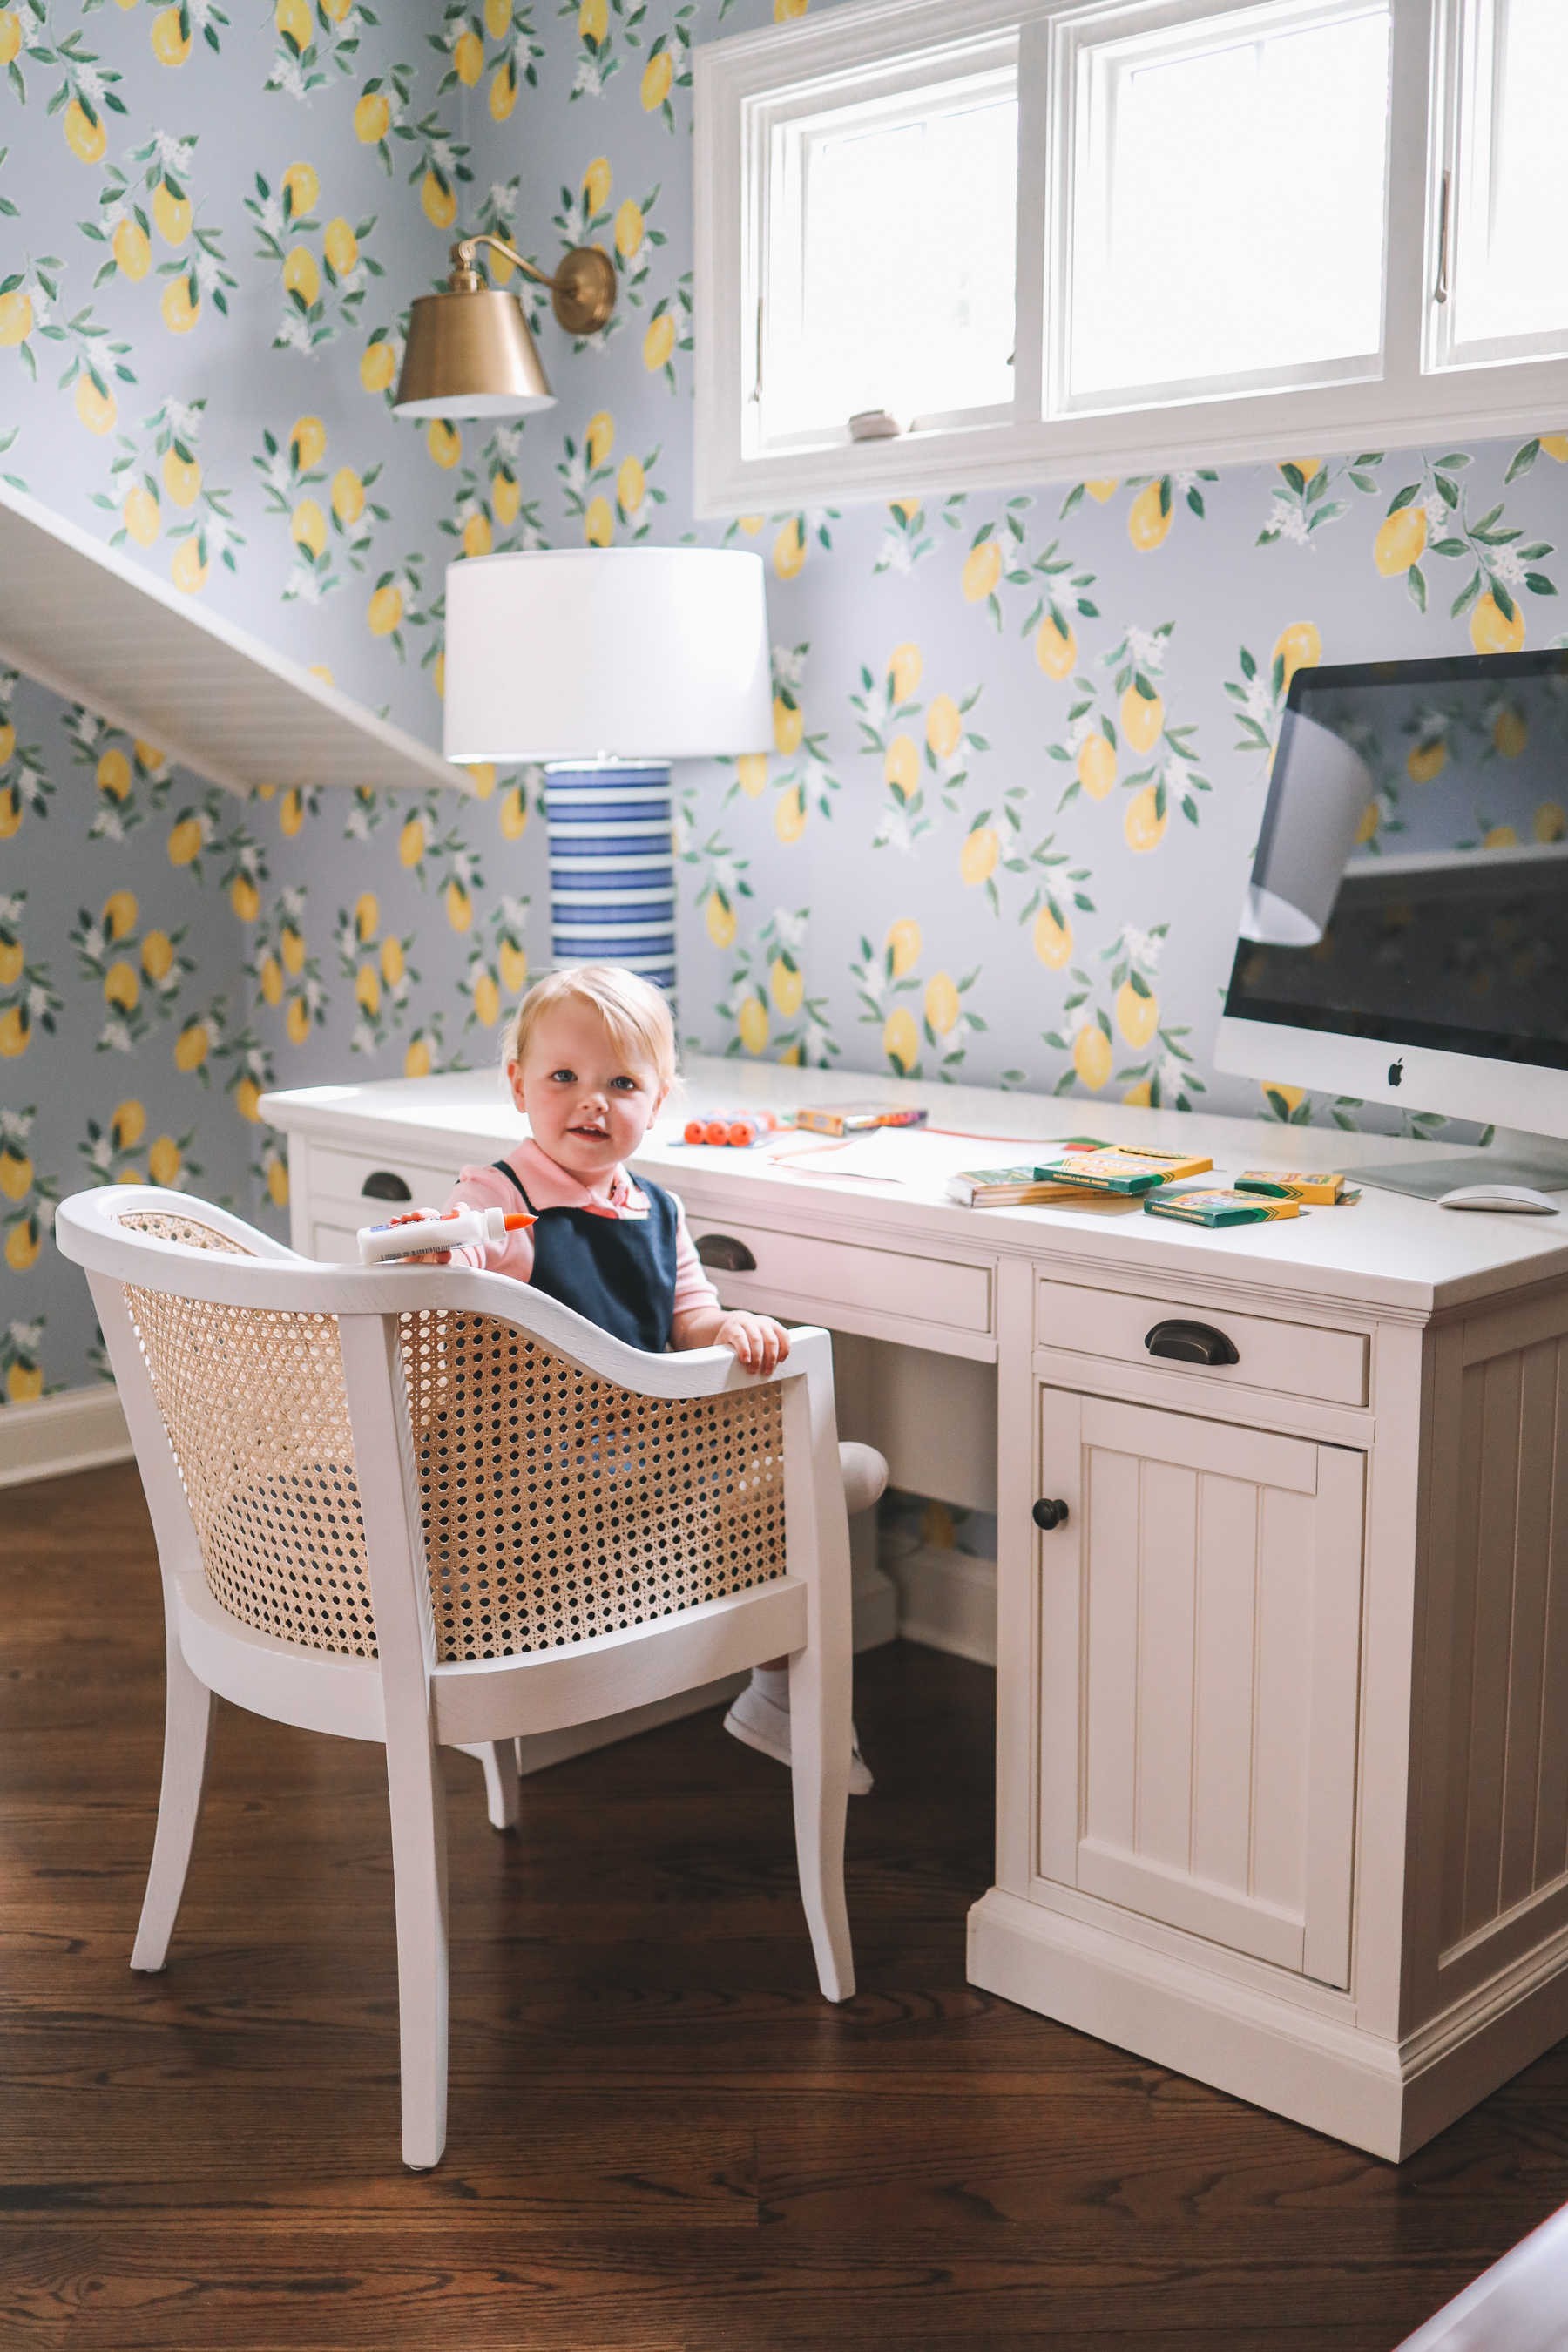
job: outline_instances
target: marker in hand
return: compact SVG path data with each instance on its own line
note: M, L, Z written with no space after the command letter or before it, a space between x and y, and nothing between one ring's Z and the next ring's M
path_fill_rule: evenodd
M442 1252L479 1243L501 1244L508 1234L528 1228L537 1220L528 1213L506 1213L497 1208L465 1208L439 1213L414 1213L387 1223L359 1229L357 1238L361 1262L368 1265Z

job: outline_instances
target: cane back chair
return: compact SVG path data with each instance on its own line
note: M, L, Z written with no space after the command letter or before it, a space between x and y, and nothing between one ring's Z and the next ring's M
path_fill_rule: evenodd
M823 1995L840 2002L855 1990L842 1877L851 1707L849 1555L826 1332L795 1331L788 1359L767 1381L743 1372L727 1348L655 1357L631 1349L550 1297L502 1276L457 1268L328 1266L305 1259L221 1209L160 1188L118 1185L74 1195L57 1213L60 1250L86 1269L154 1524L165 1600L167 1699L163 1772L154 1853L131 1966L161 1970L174 1930L200 1809L214 1696L294 1726L384 1744L390 1796L398 1961L404 2161L423 2169L439 2159L446 2136L447 1980L443 1745L479 1754L515 1818L514 1737L595 1720L789 1654L795 1836L802 1896Z

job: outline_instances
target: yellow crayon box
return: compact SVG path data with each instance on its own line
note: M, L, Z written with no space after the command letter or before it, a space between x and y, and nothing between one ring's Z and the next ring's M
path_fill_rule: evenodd
M1236 1190L1272 1197L1283 1197L1299 1202L1332 1205L1339 1202L1346 1181L1342 1173L1310 1173L1270 1171L1246 1171L1235 1180Z
M1285 1198L1264 1198L1258 1193L1228 1189L1194 1190L1184 1192L1155 1192L1143 1198L1144 1213L1216 1228L1298 1217L1302 1213L1299 1202Z

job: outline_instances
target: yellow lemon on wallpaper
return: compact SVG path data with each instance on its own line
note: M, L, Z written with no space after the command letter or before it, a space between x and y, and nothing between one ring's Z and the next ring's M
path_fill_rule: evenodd
M35 1401L43 1393L43 1373L41 1366L27 1366L18 1360L13 1362L7 1372L7 1394L13 1403Z
M11 839L19 829L23 821L25 811L20 796L13 786L7 786L0 790L0 840Z
M117 223L111 241L111 247L117 267L128 279L137 283L145 276L151 265L152 252L149 237L138 222L128 216Z
M529 968L527 956L524 950L503 940L500 943L499 956L502 983L509 993L514 995L520 994L527 980Z
M163 755L160 750L141 739L133 739L133 745L136 760L143 773L153 774L163 766Z
M447 471L458 464L462 453L461 432L454 425L443 419L432 418L426 429L426 444L429 456L438 467Z
M899 1006L888 1018L882 1030L882 1045L885 1055L906 1074L913 1068L919 1055L920 1039L913 1016L907 1006Z
M102 991L105 1001L110 1007L124 1012L132 1011L139 1001L140 982L133 967L125 960L118 960L108 967L104 978Z
M313 257L306 247L298 244L289 253L285 261L282 276L285 291L298 296L308 308L318 302L321 288L320 269Z
M501 60L491 79L489 99L489 110L493 121L505 123L514 110L518 90L518 84L512 59L509 55ZM504 275L510 276L510 264Z
M1482 846L1486 849L1512 848L1518 845L1518 835L1511 825L1503 824L1492 828L1483 836Z
M405 868L412 868L419 864L425 853L426 836L423 822L419 816L414 814L405 821L399 836L399 860Z
M804 716L801 707L775 695L773 705L773 719L775 747L782 755L789 756L798 750L803 738Z
M601 493L591 500L585 513L584 526L584 541L589 545L601 548L607 547L613 540L614 517L607 499Z
M765 515L760 514L742 515L738 520L740 529L748 536L754 538L759 534L766 520Z
M397 628L402 617L403 603L400 589L389 583L376 591L370 601L367 613L368 625L372 634L380 636L389 635Z
M640 509L646 496L646 478L642 464L636 456L628 456L623 462L617 473L616 483L617 500L622 512L629 517Z
M421 1035L411 1042L405 1053L404 1073L407 1077L422 1077L430 1074L432 1059L428 1043Z
M259 892L254 881L247 875L240 874L235 877L230 888L230 900L232 910L240 920L248 923L258 919L260 908Z
M1100 504L1106 504L1115 493L1119 486L1118 478L1098 478L1085 482L1084 488L1090 498Z
M994 592L1001 573L1002 555L998 542L993 538L972 549L964 561L961 575L961 589L964 599L972 603L982 601Z
M367 891L362 893L356 900L353 914L355 931L360 941L364 944L374 939L379 928L380 917L379 902L374 892Z
M421 192L422 206L427 219L438 228L445 229L451 226L456 217L457 203L455 190L445 185L433 169L426 173Z
M1151 992L1142 993L1130 977L1118 991L1114 1006L1116 1025L1128 1044L1134 1048L1141 1048L1147 1045L1157 1030L1159 1022L1158 998Z
M656 373L668 363L675 345L675 320L671 313L666 312L651 321L644 339L643 354L645 368ZM780 577L792 577L792 573L781 573Z
M275 26L279 38L291 42L296 51L300 53L310 44L313 35L311 16L305 0L278 0L274 14Z
M475 762L468 766L468 773L475 797L481 801L489 800L494 793L497 778L496 767L493 762Z
M187 198L175 196L165 181L161 180L153 194L152 207L154 222L165 244L174 248L185 241L189 234L192 221L192 205Z
M295 837L301 829L304 819L304 805L301 792L296 787L289 790L283 796L279 805L279 818L280 829L286 837Z
M299 977L305 961L306 945L302 933L292 925L285 925L281 930L279 943L280 955L286 972L292 977Z
M780 23L797 20L807 12L808 0L774 0L773 12L774 21Z
M921 926L915 919L907 917L896 919L888 931L884 944L889 957L891 976L900 979L918 963L922 949L922 935Z
M663 105L668 97L673 81L673 62L670 50L666 48L651 58L643 74L641 85L641 101L645 111L654 111Z
M470 928L472 918L472 902L468 893L456 880L448 883L445 895L445 905L448 922L454 930L463 934Z
M290 164L282 174L279 192L285 200L285 216L294 220L301 220L313 211L320 193L319 178L313 167L308 162L297 162Z
M1283 665L1281 692L1287 692L1296 671L1303 667L1317 667L1321 661L1321 644L1319 629L1312 623L1298 623L1288 625L1276 641L1270 658Z
M355 1001L373 1018L378 1014L381 1003L382 987L379 973L374 962L366 962L358 968L355 982Z
M32 331L35 320L31 299L19 289L15 289L0 297L0 348L15 348L24 342Z
M268 1194L274 1205L280 1209L289 1205L289 1192L288 1168L285 1160L280 1158L272 1160L268 1167L267 1177Z
M163 456L160 470L164 488L174 505L182 509L188 509L199 496L203 476L199 461L182 459L172 446Z
M364 493L362 479L353 468L344 466L333 475L331 492L332 509L339 520L347 527L358 520L364 508Z
M159 929L148 934L142 944L141 957L142 970L146 977L156 984L167 978L174 964L174 949L167 934Z
M1047 612L1040 625L1036 641L1037 658L1043 674L1058 682L1070 674L1078 657L1078 640L1070 623L1064 631L1054 614Z
M1373 799L1366 803L1353 836L1355 845L1363 845L1374 838L1380 823L1380 813L1377 802Z
M745 1000L741 1008L737 1024L740 1037L747 1051L754 1055L760 1055L765 1049L769 1036L769 1017L765 1003L760 995L752 995Z
M970 832L963 844L959 859L961 878L966 886L973 887L984 882L991 877L998 862L1000 844L994 830L988 826L979 826Z
M1043 906L1037 916L1031 934L1032 946L1038 960L1050 971L1059 970L1067 963L1072 952L1074 937L1070 922L1059 922L1048 906Z
M15 728L8 719L0 719L0 766L6 764L15 752L16 734Z
M120 1104L111 1114L110 1124L110 1138L116 1150L125 1150L134 1148L140 1141L146 1126L146 1112L140 1101L131 1098Z
M770 966L770 985L775 1007L784 1018L793 1018L799 1010L804 1000L805 978L802 971L781 956L774 959Z
M1281 1105L1287 1113L1292 1113L1299 1108L1305 1097L1305 1090L1298 1087L1283 1085L1274 1081L1260 1081L1260 1088L1272 1108Z
M121 801L128 797L132 786L132 772L130 761L121 749L111 748L100 758L95 770L95 779L99 789ZM134 922L134 901L132 898L131 921Z
M889 656L887 668L891 684L894 699L900 701L909 698L920 685L923 673L923 657L918 643L907 642L897 646Z
M705 925L710 941L721 950L731 947L737 934L737 919L733 909L721 891L714 889L709 893L705 908Z
M160 305L161 317L170 332L179 334L190 332L198 321L201 307L199 297L193 300L191 293L191 281L187 273L183 272L169 281Z
M15 1145L8 1143L0 1151L0 1191L14 1202L21 1200L31 1187L34 1171L30 1157L17 1150Z
M192 864L199 855L204 845L204 829L200 818L188 817L176 824L171 833L168 844L168 853L171 862L177 866Z
M92 434L101 436L111 429L117 419L117 404L111 392L100 389L86 371L78 376L73 404L79 421Z
M319 504L312 499L305 499L296 507L290 519L290 535L295 542L308 550L312 556L319 558L326 549L327 527L325 517Z
M1411 504L1388 516L1377 530L1373 546L1373 562L1380 574L1385 577L1405 572L1416 562L1426 547L1428 522L1423 507Z
M492 537L489 518L480 510L468 516L464 523L461 543L464 555L470 558L484 557L491 551Z
M1140 754L1148 752L1158 740L1163 726L1163 700L1157 693L1151 698L1141 694L1135 684L1128 688L1121 702L1120 715L1122 730L1131 749Z
M952 1031L959 1019L960 1003L957 988L946 971L940 971L930 980L924 996L923 1006L926 1021L936 1034L943 1036Z
M1537 842L1547 844L1561 842L1568 834L1568 814L1560 803L1544 802L1537 807L1532 821L1532 835Z
M883 765L884 782L906 803L918 787L920 780L920 758L917 747L910 736L900 733L894 738L886 751Z
M359 249L357 237L350 223L342 216L336 216L329 223L323 236L323 251L333 270L342 278L353 270L357 261Z
M1079 783L1088 795L1096 800L1103 799L1113 787L1117 772L1116 751L1103 733L1097 731L1086 737L1079 751L1076 771Z
M475 1014L481 1024L488 1027L493 1027L499 1019L500 1009L500 992L495 976L485 971L478 977L473 989L473 1001Z
M767 754L749 753L739 756L736 762L737 781L742 790L753 800L761 797L766 786L768 772Z
M579 35L582 39L598 44L603 41L607 28L607 0L580 0L578 17Z
M26 1051L30 1042L31 1025L25 1022L19 1006L9 1006L0 1013L0 1056L14 1058Z
M20 940L6 940L0 938L0 986L10 987L21 974L25 961L25 950Z
M176 1068L183 1074L192 1074L205 1062L209 1048L209 1035L205 1024L198 1021L186 1026L180 1034L175 1044L174 1057ZM167 1182L170 1179L160 1177L156 1181ZM158 1147L153 1146L154 1160Z
M776 837L784 845L793 845L800 840L805 829L807 808L803 789L797 785L781 793L775 808L774 827Z
M106 132L101 120L91 121L79 100L73 97L66 110L63 127L66 141L72 152L84 162L93 163L102 159L106 147Z
M1157 479L1144 486L1134 499L1129 510L1128 524L1129 536L1135 550L1142 552L1152 551L1162 545L1170 530L1174 510L1173 502L1168 509L1162 509L1162 482Z
M468 26L458 37L452 49L453 65L462 87L471 88L477 85L482 72L484 60L483 44L479 37Z
M521 505L521 487L516 478L508 472L500 471L491 477L491 495L497 519L503 528L510 528L517 520Z
M1501 757L1511 759L1521 756L1526 748L1528 740L1528 730L1525 717L1516 707L1509 706L1499 712L1494 719L1491 731L1493 746Z
M1300 474L1304 482L1310 481L1320 468L1321 461L1316 459L1298 459L1285 462L1293 465ZM1280 468L1283 472L1283 463Z
M405 970L405 960L401 943L395 936L388 936L382 943L379 959L384 982L388 988L395 988L402 981Z
M1156 786L1151 784L1136 794L1128 808L1123 824L1124 837L1130 848L1138 853L1152 851L1163 839L1169 821L1169 806L1163 814L1158 812Z
M503 795L499 807L500 830L503 838L514 842L523 835L527 821L527 807L525 794L522 786L513 786Z
M0 12L0 64L9 64L18 56L22 44L22 27L19 16L13 11Z
M617 249L625 260L631 260L636 255L643 243L644 223L641 209L633 199L626 198L619 206L615 220L615 239Z
M776 575L783 581L791 581L799 575L806 561L807 544L803 519L795 516L784 525L775 538L773 551L773 561Z
M286 1011L285 1028L289 1042L297 1045L302 1045L308 1038L310 1027L309 1009L305 998L297 996L290 999Z
M510 28L512 15L512 0L485 0L483 13L486 28L492 40L500 41Z
M366 92L360 99L353 109L353 124L356 137L361 143L373 144L379 142L388 132L391 120L389 100L384 92Z
M128 536L143 547L151 545L159 536L161 519L157 503L143 485L136 485L128 495L121 511L121 519Z
M13 1228L6 1240L5 1254L6 1262L16 1272L27 1271L36 1263L41 1248L41 1230L33 1218L24 1220Z
M191 47L191 33L181 6L171 6L162 11L155 19L152 29L151 43L155 57L160 63L170 68L179 68L188 59Z
M263 960L258 974L259 985L264 1001L269 1005L275 1007L282 1002L284 985L282 969L276 957L269 954Z
M260 1086L254 1077L246 1075L235 1088L234 1097L235 1108L243 1118L251 1123L259 1123Z
M609 412L602 411L592 415L585 429L584 445L590 465L596 468L604 464L610 455L615 441L615 425L613 416Z
M1413 747L1406 759L1406 772L1412 782L1420 784L1430 782L1441 772L1447 763L1447 747L1446 738L1439 736Z
M135 895L128 890L120 890L111 894L104 904L101 914L101 923L110 940L117 941L128 936L135 928L139 909ZM110 758L118 755L105 755Z
M613 179L612 169L606 158L600 156L589 163L583 176L582 186L590 212L596 213L602 210L610 194Z
M937 697L930 706L927 716L926 737L931 750L939 758L949 758L958 750L963 735L962 715L952 697L944 693Z
M1110 1044L1098 1024L1085 1022L1077 1034L1072 1049L1072 1059L1075 1071L1082 1083L1091 1090L1097 1091L1105 1085L1110 1075L1112 1056Z
M1522 611L1515 600L1512 619L1505 620L1492 594L1489 593L1479 600L1472 612L1469 631L1474 650L1479 654L1512 653L1523 647L1525 626Z

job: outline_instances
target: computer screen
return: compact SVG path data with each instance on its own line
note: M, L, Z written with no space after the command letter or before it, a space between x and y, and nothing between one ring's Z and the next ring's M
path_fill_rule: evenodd
M1292 680L1239 931L1216 1055L1220 1067L1558 1135L1568 1134L1568 650L1300 670Z

